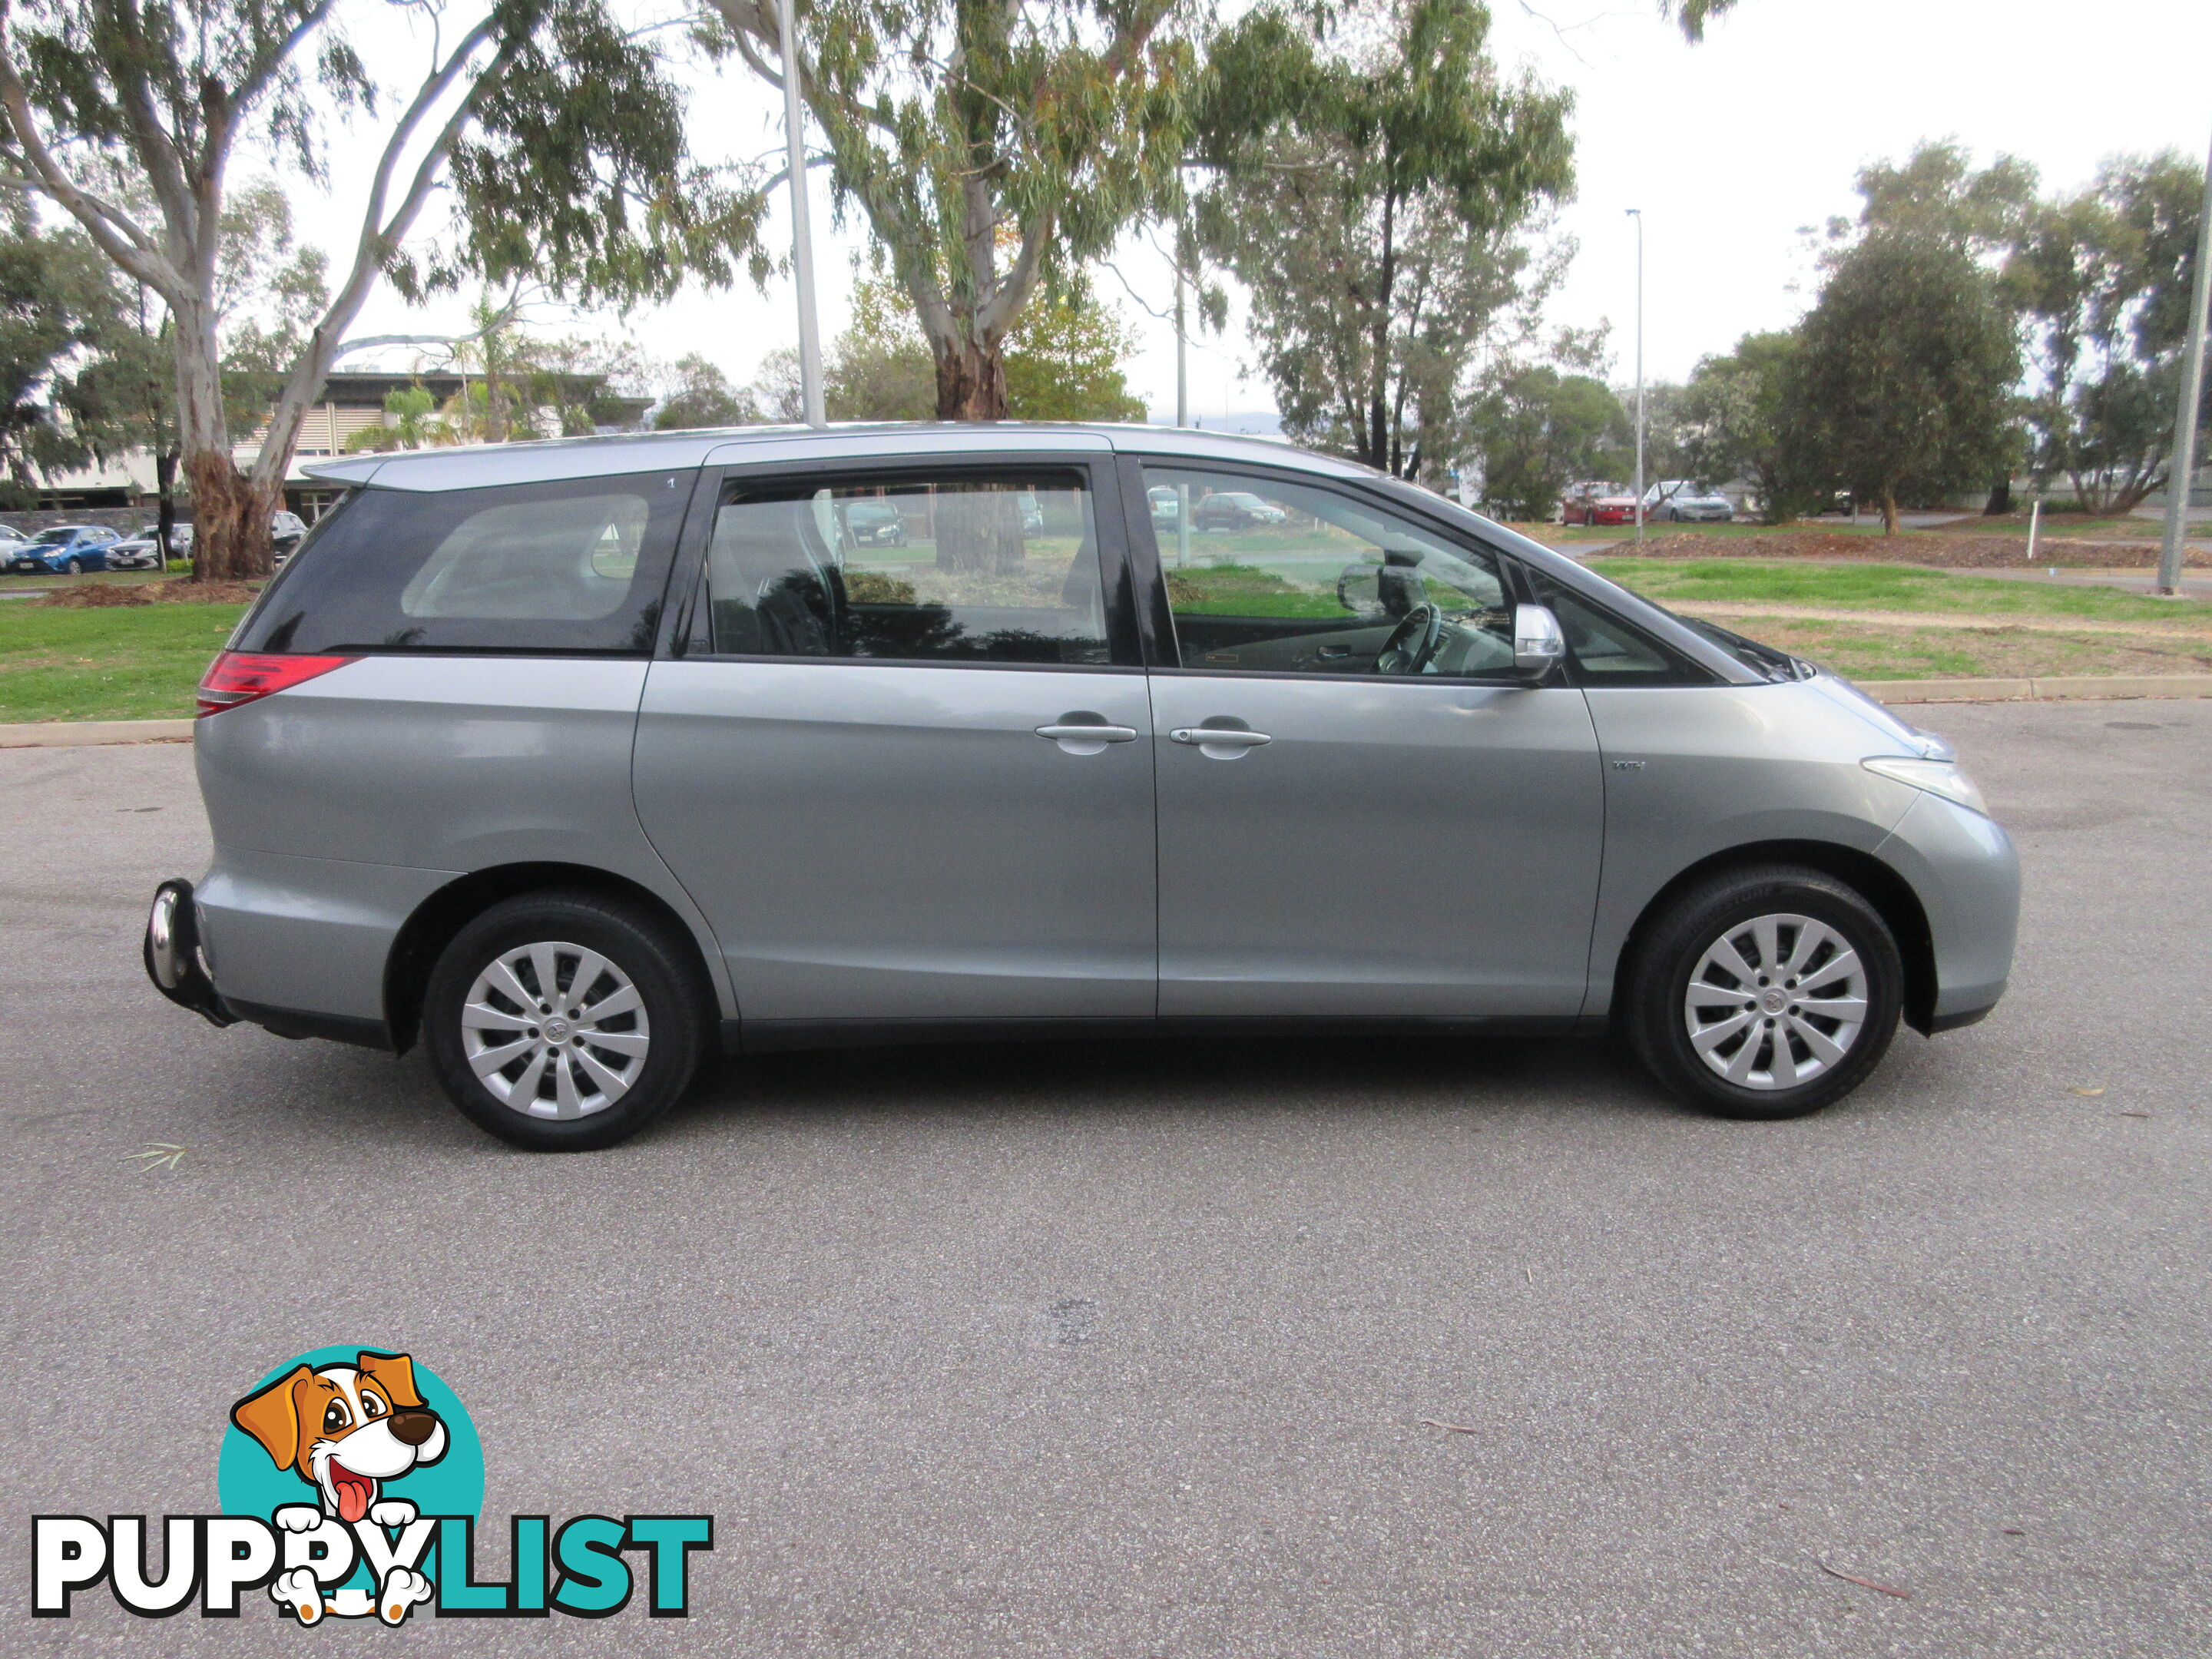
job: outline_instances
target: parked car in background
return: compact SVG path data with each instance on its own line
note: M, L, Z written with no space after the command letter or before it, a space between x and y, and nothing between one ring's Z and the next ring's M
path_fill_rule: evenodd
M1626 487L1617 483L1604 481L1586 481L1570 484L1561 499L1561 523L1588 526L1632 524L1635 519L1636 497Z
M0 524L0 560L11 556L16 549L27 544L30 538L27 533L12 526Z
M292 552L295 551L306 537L307 527L300 516L289 511L281 510L273 514L271 523L272 567L281 567Z
M118 532L100 526L62 526L43 531L8 553L6 567L10 574L72 574L106 569L106 550L122 538Z
M107 550L107 568L111 569L162 569L157 531L149 529L112 544ZM177 523L171 527L171 555L177 558L189 558L192 540L192 526L189 523Z
M193 752L214 846L204 876L162 883L149 915L143 958L160 991L211 1020L403 1052L420 1042L454 1105L493 1135L546 1151L611 1146L653 1120L719 1054L864 1042L1266 1030L1318 1019L1437 1044L1488 1031L1613 1030L1678 1094L1734 1118L1793 1118L1849 1094L1877 1065L1900 1018L1929 1035L1978 1020L2006 988L2019 896L2015 854L1948 746L1811 663L1646 603L1570 559L1408 483L1287 447L1176 428L987 424L661 434L310 462L310 476L354 490L253 607L202 682ZM958 560L854 605L840 582L909 567L834 544L842 505L890 497L923 544L931 501L980 491L1033 493L1048 524L1093 526L1042 582ZM1233 563L1164 574L1145 498L1161 486L1274 508L1268 581ZM973 514L939 522L963 552L988 544ZM301 1104L339 1110L353 1070ZM1495 1056L1470 1047L1455 1061L1479 1077Z
M847 503L842 513L847 534L854 546L907 546L908 538L902 514L896 504L884 499L860 499Z
M1717 492L1687 480L1666 480L1652 485L1645 495L1645 522L1731 522L1735 514L1732 504Z
M1177 491L1172 488L1162 486L1150 489L1147 493L1151 518L1155 521L1173 524L1177 520L1182 507Z
M1197 502L1192 511L1192 526L1200 531L1229 532L1285 522L1287 515L1284 510L1252 493L1239 491L1214 491Z

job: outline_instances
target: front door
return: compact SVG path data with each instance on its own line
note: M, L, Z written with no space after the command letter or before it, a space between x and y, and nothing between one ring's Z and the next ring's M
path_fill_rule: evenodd
M1163 1016L1571 1017L1583 1000L1604 823L1600 756L1583 693L1564 683L1530 686L1512 672L1512 584L1498 560L1366 497L1263 474L1146 466L1180 666L1152 676L1159 823L1161 1011Z
M653 664L640 716L634 784L645 830L716 930L746 1022L1149 1017L1155 1007L1156 941L1151 712L1126 606L1117 538L1103 547L1088 465L1018 465L728 481L717 504L690 632L681 657Z

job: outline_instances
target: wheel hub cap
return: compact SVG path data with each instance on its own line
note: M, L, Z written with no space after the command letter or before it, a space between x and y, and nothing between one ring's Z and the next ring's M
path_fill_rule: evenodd
M1759 1091L1784 1090L1811 1082L1841 1062L1858 1040L1869 1011L1868 979L1863 961L1839 932L1814 918L1778 912L1736 924L1700 953L1685 992L1682 1014L1692 1048L1712 1072L1739 1086Z
M529 1116L567 1120L605 1110L628 1093L642 1073L650 1048L650 1026L642 999L630 978L614 963L589 949L568 942L544 941L507 950L485 966L469 990L460 1018L463 1050L475 1075L500 1103Z

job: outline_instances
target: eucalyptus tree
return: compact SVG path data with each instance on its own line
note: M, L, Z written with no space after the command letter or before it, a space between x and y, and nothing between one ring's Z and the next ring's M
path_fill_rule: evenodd
M1215 41L1195 118L1198 152L1216 179L1199 199L1198 241L1250 289L1255 339L1289 427L1341 446L1365 463L1411 477L1433 453L1480 341L1522 295L1530 256L1522 237L1533 221L1573 187L1568 95L1502 76L1486 52L1490 16L1478 0L1411 0L1336 11L1297 1L1255 9Z
M1173 210L1187 127L1184 106L1195 64L1194 0L908 0L891 7L870 0L819 0L799 6L799 85L805 106L827 139L835 199L865 219L929 347L939 419L998 419L1007 414L1006 341L1040 290L1064 291L1085 262L1106 253L1132 222ZM737 52L765 82L783 85L775 0L710 0L719 24L708 44Z
M182 461L195 503L195 574L215 580L266 573L270 523L302 422L363 303L387 272L410 295L477 273L495 281L527 269L584 298L667 293L689 267L722 281L757 223L757 198L691 165L684 149L682 99L649 47L599 0L497 0L465 16L417 7L438 25L419 80L396 98L384 97L345 30L336 0L17 0L0 7L0 114L5 114L6 184L42 195L68 214L115 266L158 295L169 314ZM234 462L224 410L222 298L229 172L240 154L272 151L303 175L326 179L327 121L375 127L374 168L358 200L354 245L339 255L331 295L303 332L283 376L258 456L242 472ZM452 185L457 226L430 252L411 256L405 243L441 183Z
M1996 278L1952 238L1920 230L1878 229L1836 258L1819 301L1799 325L1784 398L1784 472L1821 487L1841 487L1881 504L1887 533L1896 532L1899 501L1933 501L1985 483L2010 443L2013 390L2022 368L2013 318L1998 294Z
M2202 165L2172 152L2151 156L2108 160L2090 187L2037 205L2017 239L2005 280L2025 314L2038 380L2028 403L2028 420L2035 441L2033 465L2039 478L2067 477L2084 508L2123 514L2167 483L2185 352L2204 179ZM2212 387L2198 418L2212 409Z

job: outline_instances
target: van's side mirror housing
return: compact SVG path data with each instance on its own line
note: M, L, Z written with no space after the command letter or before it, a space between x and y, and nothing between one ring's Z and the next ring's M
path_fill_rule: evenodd
M1522 603L1516 607L1514 630L1514 664L1516 670L1534 678L1544 676L1565 655L1565 639L1555 614L1546 605Z

